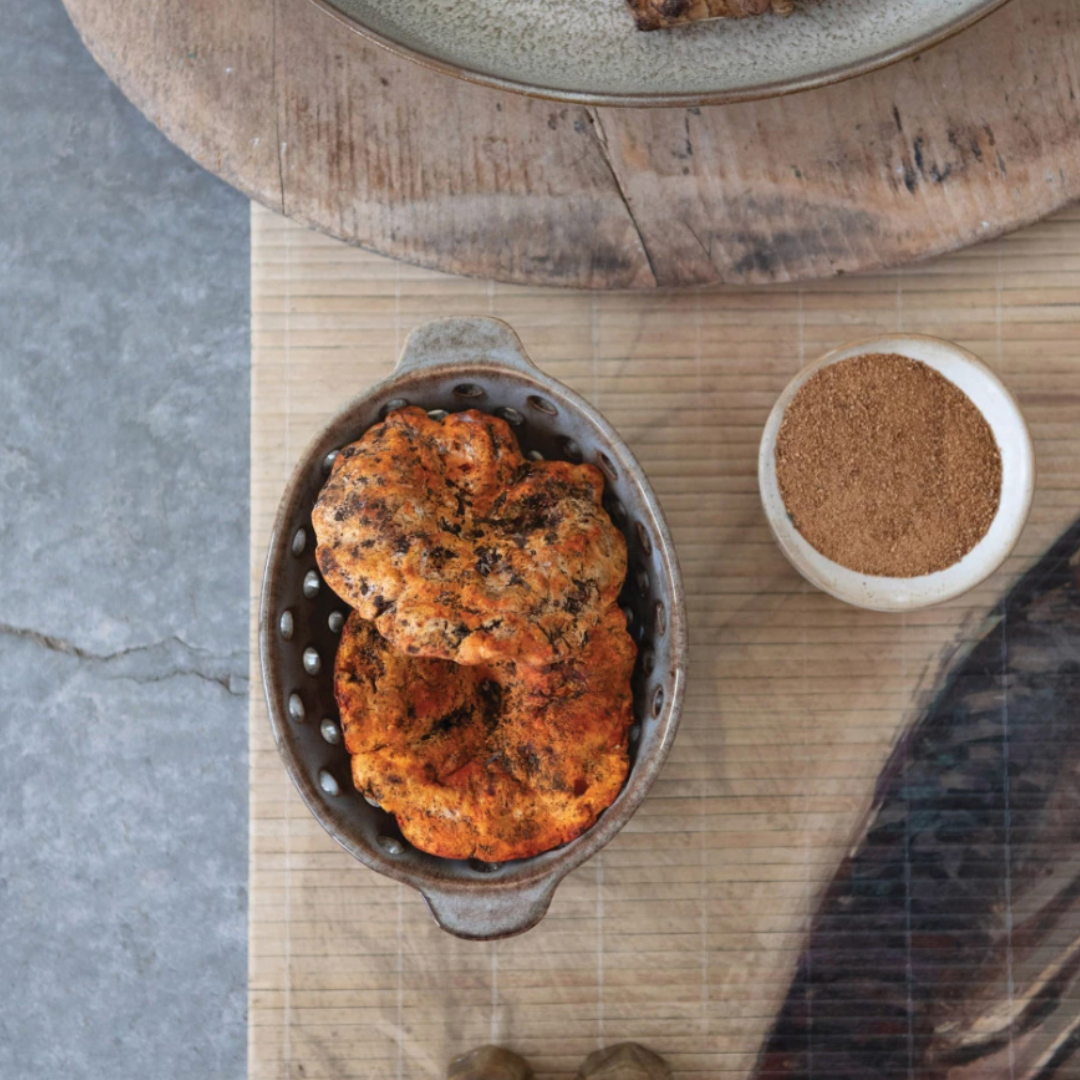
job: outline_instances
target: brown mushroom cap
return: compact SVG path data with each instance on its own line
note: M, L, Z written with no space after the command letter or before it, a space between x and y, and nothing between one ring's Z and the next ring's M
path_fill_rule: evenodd
M498 862L531 856L568 842L586 830L616 797L629 771L628 734L633 718L630 679L636 653L620 610L614 606L588 634L575 657L546 667L506 662L468 666L402 655L355 611L347 620L335 664L335 689L356 788L396 817L404 836L418 849L443 857Z
M617 597L626 574L626 544L601 505L604 478L592 465L525 461L507 423L471 409L436 422L418 407L397 410L340 453L313 512L318 564L328 584L403 653L471 665L509 659L532 664L549 664L578 650Z

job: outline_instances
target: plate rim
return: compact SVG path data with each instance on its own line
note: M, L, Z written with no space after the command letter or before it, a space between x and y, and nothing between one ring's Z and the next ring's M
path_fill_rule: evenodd
M931 48L971 27L1006 4L1010 0L982 0L970 11L951 20L943 26L905 43L850 63L835 66L813 75L758 84L734 90L693 93L628 93L580 92L522 82L456 64L399 42L366 26L337 7L332 0L307 0L341 25L392 54L402 57L430 70L476 85L535 98L583 106L630 108L694 107L730 104L779 97L840 83L883 68Z

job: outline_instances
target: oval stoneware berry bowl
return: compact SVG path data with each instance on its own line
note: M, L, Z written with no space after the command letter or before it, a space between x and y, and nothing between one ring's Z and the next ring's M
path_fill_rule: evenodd
M662 511L637 461L613 428L585 400L532 365L515 333L505 324L489 318L457 318L428 323L411 334L393 375L350 403L307 448L286 489L274 527L264 576L260 617L260 659L273 733L285 766L311 812L335 840L366 866L420 890L441 928L466 939L494 939L526 931L544 917L559 881L610 841L634 813L657 776L675 737L685 687L687 636L683 593L673 544ZM526 859L498 864L443 859L421 852L404 841L393 816L370 804L354 789L334 698L333 669L339 634L348 609L319 576L310 514L338 450L358 439L391 410L406 404L449 413L474 408L500 416L511 425L525 454L595 463L605 476L604 506L627 540L629 573L620 600L639 651L633 681L635 720L630 736L631 773L615 801L584 834L558 849Z

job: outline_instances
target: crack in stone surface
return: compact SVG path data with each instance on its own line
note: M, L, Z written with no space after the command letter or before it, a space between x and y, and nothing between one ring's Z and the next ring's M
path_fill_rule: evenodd
M161 683L179 677L188 676L219 685L232 696L242 698L247 696L246 684L248 680L244 677L231 675L214 676L193 668L176 668L155 676L141 677L133 675L122 675L116 677L142 685ZM234 682L245 684L245 689L241 690L233 687Z
M0 636L28 641L49 651L94 664L112 664L134 657L162 651L175 651L175 647L190 655L213 658L214 654L190 644L175 634L154 643L133 646L108 653L98 653L80 646L69 640L37 630L0 621ZM137 672L124 672L113 677L144 684L164 682L172 678L190 676L219 685L231 695L237 697L246 697L247 677L230 671L214 673L197 666L174 666L163 672L144 674ZM226 666L241 662L242 654L232 653L220 658ZM244 689L233 689L241 684Z

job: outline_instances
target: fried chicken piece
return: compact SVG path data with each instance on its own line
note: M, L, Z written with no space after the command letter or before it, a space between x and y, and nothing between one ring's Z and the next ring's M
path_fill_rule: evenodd
M756 16L771 13L784 16L792 14L794 10L793 0L628 0L639 29L646 31L663 29L715 18Z
M335 662L335 690L356 789L395 815L403 835L418 849L447 858L499 862L537 855L578 837L616 797L629 771L628 732L633 719L630 679L636 653L619 607L610 607L572 659L544 667L506 661L470 666L402 655L355 611L347 620Z
M329 585L400 650L411 655L475 665L506 658L544 665L572 654L616 599L626 575L626 544L601 505L603 477L593 465L525 461L507 423L472 409L435 422L417 407L398 409L340 453L313 512L318 564Z

